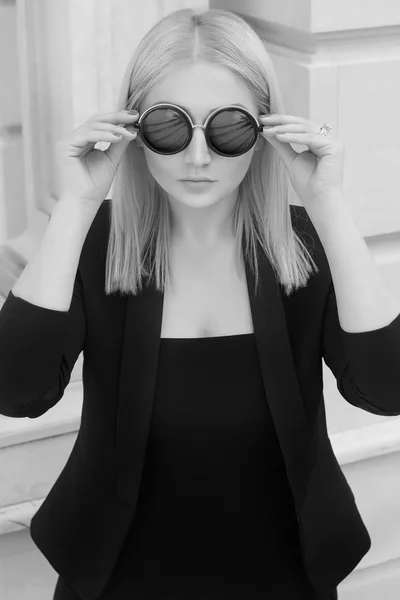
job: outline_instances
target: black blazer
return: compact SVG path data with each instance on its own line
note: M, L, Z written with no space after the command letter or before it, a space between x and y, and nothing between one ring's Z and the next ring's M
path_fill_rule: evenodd
M7 416L37 418L50 409L62 398L78 356L83 351L83 404L80 429L67 463L31 522L31 537L52 566L84 600L93 600L101 594L118 560L118 555L135 513L151 417L163 308L163 295L148 284L138 296L104 295L106 253L109 229L110 200L104 200L92 224L82 249L70 310L65 312L42 308L9 294L0 312L0 413ZM320 270L310 278L307 285L287 297L278 283L270 263L265 257L260 261L260 293L254 294L255 279L246 262L246 275L256 342L266 396L279 439L296 508L304 565L312 586L321 593L329 593L353 570L370 548L371 539L358 511L354 496L336 459L327 433L322 376L322 357L335 376L339 392L351 404L373 414L400 416L400 315L386 327L358 334L345 332L339 324L334 288L326 255L305 208L291 205L292 225L308 245Z

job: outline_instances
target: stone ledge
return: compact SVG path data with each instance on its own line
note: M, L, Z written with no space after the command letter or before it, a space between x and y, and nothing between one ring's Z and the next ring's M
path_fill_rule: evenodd
M356 462L370 459L375 457L400 451L400 417L391 417L386 420L372 425L356 429L340 432L333 434L330 438L333 449L338 461L341 466Z
M0 449L42 439L79 431L82 408L83 394L82 381L78 380L70 383L65 391L63 398L54 406L42 416L35 419L25 418L13 418L0 415Z
M22 503L4 507L0 507L0 535L6 534L28 528L30 527L30 523L33 516L43 502L44 498L40 499L37 499Z

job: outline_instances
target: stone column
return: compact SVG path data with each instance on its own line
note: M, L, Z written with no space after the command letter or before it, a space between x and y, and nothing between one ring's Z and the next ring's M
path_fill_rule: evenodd
M115 110L120 85L125 68L138 42L161 17L175 10L191 7L207 7L208 0L168 0L145 2L127 0L0 0L0 89L5 91L0 94L0 298L7 294L29 258L37 249L59 194L55 160L55 144L92 115Z
M20 235L26 227L27 223L25 205L24 165L21 130L20 89L18 62L16 9L14 3L6 0L0 0L0 307L9 288L20 271L24 263L22 257L15 255L12 250L4 245L8 238Z

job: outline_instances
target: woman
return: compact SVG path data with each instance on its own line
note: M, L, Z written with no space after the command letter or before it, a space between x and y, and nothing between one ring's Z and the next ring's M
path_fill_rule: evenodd
M36 349L29 391L8 370L7 383L14 391L13 405L1 404L3 415L38 417L61 399L79 352L84 351L84 400L79 434L67 464L32 521L31 536L59 575L53 599L183 598L188 599L258 598L324 600L337 598L336 587L355 567L370 548L370 538L328 440L322 389L322 356L337 377L339 389L349 403L375 414L400 414L396 391L398 376L379 355L398 357L400 321L390 298L380 297L383 315L371 315L360 297L352 303L343 295L343 286L359 266L376 283L377 273L349 217L341 195L343 145L328 132L302 118L285 115L273 67L261 39L244 20L228 10L180 10L160 21L141 41L125 74L118 114L97 116L72 136L68 156L82 159L98 140L111 141L107 156L116 171L112 201L103 201L99 189L109 189L103 170L91 166L98 207L83 245L69 309L49 308L11 292L0 315L5 347L12 345L10 322L18 323L18 359L29 363L28 347ZM343 265L331 239L340 234L338 214L355 255ZM289 206L287 194L289 177L305 208ZM70 177L68 194L79 196L80 177ZM310 149L298 155L289 143L305 143ZM185 183L185 179L209 179L208 183ZM340 292L340 323L336 303L336 287ZM121 111L139 108L138 118ZM106 137L120 132L120 142ZM325 239L328 261L318 234ZM29 344L23 337L29 323Z

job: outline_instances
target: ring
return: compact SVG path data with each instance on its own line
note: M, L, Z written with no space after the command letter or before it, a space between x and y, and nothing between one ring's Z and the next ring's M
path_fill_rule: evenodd
M324 123L320 130L319 134L322 135L327 135L332 128L331 126L330 126L326 123Z

